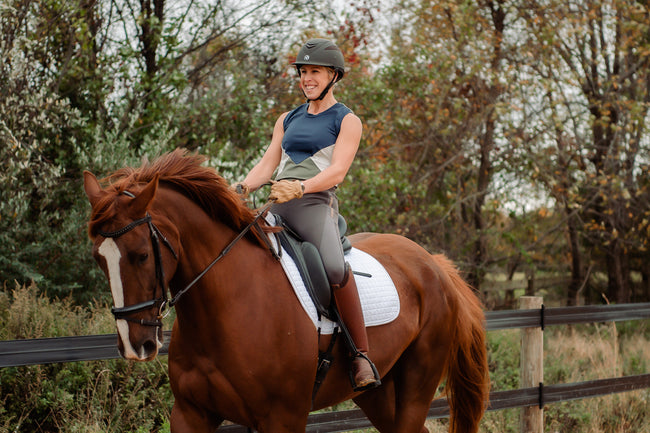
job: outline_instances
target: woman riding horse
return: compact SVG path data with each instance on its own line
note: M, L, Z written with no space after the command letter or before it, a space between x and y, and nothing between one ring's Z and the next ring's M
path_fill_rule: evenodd
M334 98L334 86L345 74L344 59L340 49L330 41L323 39L310 39L300 50L294 63L300 78L300 86L308 102L289 112L283 113L276 121L271 142L263 156L242 182L235 186L247 193L268 182L277 168L276 180L272 185L269 199L276 203L271 210L275 215L280 215L286 224L303 239L315 245L321 256L333 292L336 305L353 341L352 370L355 391L377 386L380 382L368 357L369 344L355 280L349 266L345 261L338 228L338 202L335 191L349 170L358 148L362 131L362 122L350 109Z

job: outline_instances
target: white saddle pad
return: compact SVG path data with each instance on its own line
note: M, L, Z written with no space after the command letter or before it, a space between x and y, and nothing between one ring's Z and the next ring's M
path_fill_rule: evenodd
M382 325L389 323L396 319L400 310L400 303L396 288L388 273L376 259L367 253L353 247L350 252L345 255L345 259L350 265L353 271L361 272L368 275L354 275L358 290L364 316L366 327ZM336 324L328 319L322 318L319 322L316 308L308 293L297 267L288 253L282 247L281 263L288 277L301 304L316 327L321 327L321 334L332 334ZM270 239L276 249L277 247L276 237L271 234ZM267 220L273 225L272 216L267 216Z

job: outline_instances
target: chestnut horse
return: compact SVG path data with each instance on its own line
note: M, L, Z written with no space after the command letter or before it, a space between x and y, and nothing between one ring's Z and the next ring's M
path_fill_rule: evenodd
M84 172L85 190L93 209L88 231L94 242L93 255L108 278L113 298L120 354L126 359L141 361L153 360L162 344L161 313L171 303L177 309L168 354L169 377L175 400L170 418L172 433L213 433L225 419L266 433L305 432L309 410L327 407L352 398L381 433L426 433L424 425L431 402L443 377L450 408L450 433L475 433L487 405L488 381L484 320L481 303L449 260L441 255L432 255L408 239L397 235L364 233L350 236L353 246L374 256L386 269L398 289L401 311L392 323L368 328L370 355L380 373L382 386L360 393L353 392L347 373L349 362L342 338L334 345L334 362L312 404L312 391L317 371L318 351L327 348L329 336L317 337L317 330L299 302L279 262L263 241L263 230L253 221L263 222L213 169L201 165L206 158L178 149L136 169L123 167L101 184L93 174ZM168 303L167 288L172 296Z

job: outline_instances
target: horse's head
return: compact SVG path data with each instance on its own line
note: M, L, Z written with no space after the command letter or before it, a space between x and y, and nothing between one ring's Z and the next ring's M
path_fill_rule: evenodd
M109 184L104 188L91 172L84 172L84 188L92 207L89 234L94 243L93 255L109 280L114 306L112 310L117 322L119 351L126 359L149 360L155 357L162 343L162 326L160 318L163 309L172 304L198 280L182 282L175 274L181 265L176 251L182 254L180 242L182 230L184 242L190 243L195 237L198 242L204 241L204 231L188 221L202 214L237 233L244 232L247 239L264 246L265 235L249 230L257 214L246 206L239 195L232 191L226 181L212 168L203 166L206 157L189 153L183 148L161 156L152 162L146 161L138 168L126 167L116 171L108 178ZM172 277L176 284L190 283L181 290L178 286L169 304L166 289ZM203 211L187 213L187 199ZM170 204L169 200L186 200ZM188 255L184 254L183 262L188 261ZM230 231L223 231L225 236L230 236Z
M150 209L158 187L158 175L144 186L137 184L103 189L95 176L89 172L84 172L84 188L92 207L92 215L89 230L93 243L93 256L109 280L114 306L112 311L115 316L118 333L118 347L121 355L126 359L144 361L153 360L162 344L162 331L161 314L167 303L167 285L176 268L177 260L174 248L152 221Z

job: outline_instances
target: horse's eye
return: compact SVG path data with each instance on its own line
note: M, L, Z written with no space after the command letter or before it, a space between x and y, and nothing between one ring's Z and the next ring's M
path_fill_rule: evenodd
M144 264L147 260L149 256L149 254L147 253L142 253L144 254L140 254L138 258L139 262L139 263Z

